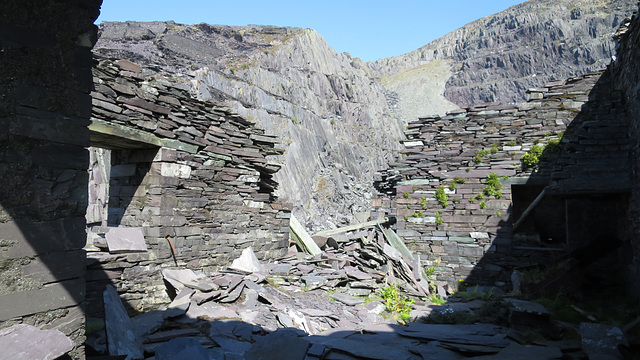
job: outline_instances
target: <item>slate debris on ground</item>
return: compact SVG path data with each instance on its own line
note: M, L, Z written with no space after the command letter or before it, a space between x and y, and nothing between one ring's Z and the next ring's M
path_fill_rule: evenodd
M501 359L561 359L565 355L579 358L583 353L579 345L558 341L527 343L525 332L545 332L550 324L549 312L537 304L515 299L503 301L502 305L510 309L510 327L486 324L462 325L424 324L419 321L434 312L448 313L476 311L484 302L480 300L457 302L437 306L425 304L413 268L419 266L419 262L413 262L389 245L381 231L373 229L328 238L321 254L311 257L292 248L287 256L274 263L261 264L249 247L229 270L206 274L186 269L164 269L163 274L171 292L178 294L168 307L133 317L131 323L148 359L178 360L188 356L195 359L427 359L464 359L468 358ZM397 281L402 292L417 300L411 315L417 322L402 326L383 314L386 308L382 300L375 296L382 287ZM593 334L582 343L592 354L605 352L594 348ZM88 345L99 343L99 333L89 337ZM593 327L583 325L585 334L593 333ZM614 337L611 343L625 342Z

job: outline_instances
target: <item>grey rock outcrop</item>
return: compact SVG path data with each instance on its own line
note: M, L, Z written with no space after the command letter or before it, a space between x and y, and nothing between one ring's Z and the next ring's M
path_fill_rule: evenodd
M399 140L402 136L402 124L391 115L383 87L372 79L364 62L331 49L320 35L310 29L280 28L265 26L233 27L201 24L189 26L172 23L103 23L96 51L107 55L130 59L157 71L172 72L178 76L190 73L192 94L202 99L215 98L224 99L233 111L257 123L270 135L277 135L285 147L285 153L280 160L284 165L275 178L280 185L280 195L294 204L296 213L311 228L319 229L352 222L354 214L368 211L373 173L394 160L393 152L400 149Z
M575 1L531 0L512 7L500 13L474 21L414 51L400 56L379 60L369 65L377 71L388 89L397 91L400 99L398 106L400 114L406 122L427 114L443 114L445 110L450 110L453 102L460 106L483 102L515 103L524 101L526 89L540 86L550 81L562 79L603 69L612 60L616 47L613 37L617 29L637 8L637 0ZM440 98L418 103L411 100L415 93L426 93L435 89Z

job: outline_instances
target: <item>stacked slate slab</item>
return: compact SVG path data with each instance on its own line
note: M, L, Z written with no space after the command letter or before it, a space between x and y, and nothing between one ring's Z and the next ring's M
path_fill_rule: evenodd
M104 160L104 151L92 151L92 165L106 164L107 169L90 169L91 178L108 184L108 200L99 184L89 184L92 216L88 221L91 244L88 248L88 295L90 316L102 316L101 295L105 284L112 283L125 298L128 306L136 310L150 309L169 302L161 274L162 268L177 267L203 271L214 271L220 266L226 266L250 245L259 258L264 260L283 256L288 246L288 227L291 205L278 200L274 193L276 185L271 177L280 167L267 157L282 154L275 137L266 135L250 121L235 114L219 103L192 98L188 84L172 78L154 73L128 61L97 58L97 65L93 68L94 82L91 134L91 143L95 148L108 149L109 159ZM114 235L118 228L135 228L141 230L145 244ZM116 245L109 243L109 237L120 240ZM100 174L109 174L109 180L101 179ZM117 230L126 235L136 232Z
M513 237L513 225L523 213L522 208L514 215L512 185L538 186L537 194L545 187L546 198L562 198L593 193L624 193L630 189L629 146L621 91L612 90L610 77L603 71L547 84L543 88L529 89L529 102L516 105L485 103L450 111L444 116L424 116L408 124L403 159L388 170L379 174L376 185L383 196L373 200L374 215L397 216L397 231L412 252L428 262L439 264L435 277L454 286L469 279L474 272L473 282L488 285L509 286L512 270L524 266L543 263L555 249L540 249L540 243L524 237ZM537 165L527 166L521 158L535 146L548 148ZM500 180L500 194L491 196L485 191L489 174L495 174ZM437 199L436 192L439 187L446 197L446 203ZM579 207L578 201L567 206ZM546 144L558 142L556 146Z

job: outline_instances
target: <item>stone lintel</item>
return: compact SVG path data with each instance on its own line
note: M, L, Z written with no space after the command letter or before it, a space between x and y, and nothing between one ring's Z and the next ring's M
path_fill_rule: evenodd
M194 145L185 143L178 140L161 138L153 134L137 129L119 124L112 123L95 118L91 118L91 123L89 126L91 141L92 145L111 149L116 148L148 148L161 147L179 150L194 154L198 152L198 147Z

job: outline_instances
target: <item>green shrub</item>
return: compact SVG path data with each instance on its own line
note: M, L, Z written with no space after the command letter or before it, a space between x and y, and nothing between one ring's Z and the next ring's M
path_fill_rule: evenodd
M395 320L404 325L410 318L410 314L414 300L408 298L399 294L398 288L396 282L378 291L380 296L385 301L385 305L388 312L391 313Z

